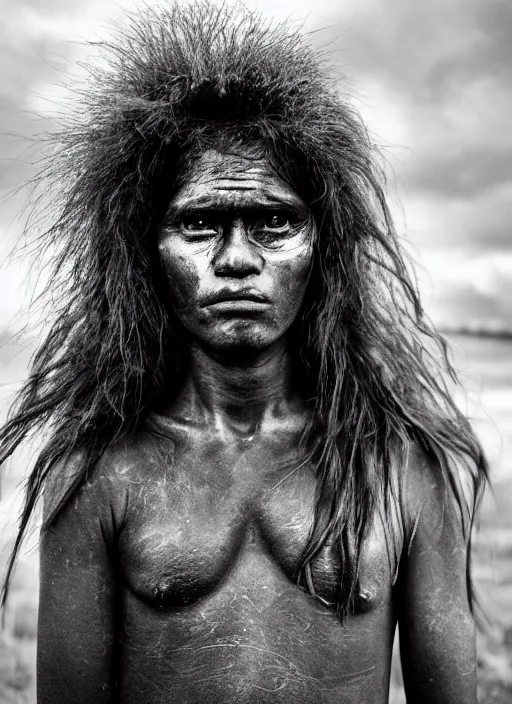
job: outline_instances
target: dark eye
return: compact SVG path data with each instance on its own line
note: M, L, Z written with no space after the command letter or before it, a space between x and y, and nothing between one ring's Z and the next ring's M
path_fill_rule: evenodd
M264 222L264 227L269 230L284 230L290 226L290 220L286 215L282 214L273 214L265 217Z
M191 215L184 218L181 224L182 228L187 232L192 233L212 233L217 232L219 227L217 223L214 222L206 216L200 214L198 215Z

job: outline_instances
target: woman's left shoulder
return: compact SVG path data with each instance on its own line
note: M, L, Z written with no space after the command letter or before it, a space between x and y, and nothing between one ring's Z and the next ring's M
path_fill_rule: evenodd
M475 498L473 480L469 469L462 461L456 461L451 455L425 451L418 443L411 442L407 448L399 477L401 510L408 544L410 544L419 531L427 535L430 542L439 540L448 531L453 535L467 536L471 521Z

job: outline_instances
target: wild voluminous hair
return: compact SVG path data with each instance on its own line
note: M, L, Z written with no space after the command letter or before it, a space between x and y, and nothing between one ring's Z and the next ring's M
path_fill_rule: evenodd
M54 221L39 241L57 249L52 279L53 299L60 302L51 329L33 359L31 371L0 434L0 459L3 463L28 436L47 427L51 432L29 476L19 533L10 561L8 579L30 518L50 475L77 451L84 457L79 473L68 480L61 498L43 526L45 530L109 445L135 431L177 369L177 327L165 303L156 232L185 163L210 144L260 144L277 169L308 205L317 227L313 269L304 307L296 326L299 356L311 411L303 443L318 472L316 519L298 571L298 580L315 595L309 564L328 540L339 551L341 570L337 608L342 618L352 609L357 587L361 546L379 501L390 493L392 467L405 468L407 448L414 442L434 463L466 517L469 547L471 525L487 465L469 423L454 404L443 381L446 372L455 378L443 341L423 314L415 283L411 280L385 199L385 181L378 154L359 116L341 93L320 52L287 25L271 24L245 9L217 7L201 2L183 7L147 8L102 47L103 64L92 67L78 107L57 136L51 137L51 153L41 178L52 185ZM471 479L473 491L468 503L461 488L460 471Z

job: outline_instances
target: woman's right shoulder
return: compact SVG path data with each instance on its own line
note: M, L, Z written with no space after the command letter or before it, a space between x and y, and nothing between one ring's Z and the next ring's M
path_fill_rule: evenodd
M66 516L68 520L77 520L81 522L100 521L102 528L106 525L111 527L111 531L118 531L125 522L131 495L135 489L138 493L148 479L148 466L154 471L160 463L158 459L159 449L150 435L144 431L113 442L91 468L87 468L86 454L78 450L54 466L45 481L43 505L43 526L48 527L56 521Z

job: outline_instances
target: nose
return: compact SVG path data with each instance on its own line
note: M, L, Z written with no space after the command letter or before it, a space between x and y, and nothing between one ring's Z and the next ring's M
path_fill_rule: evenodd
M257 275L262 271L264 264L264 259L247 237L247 232L242 219L237 219L232 222L229 230L220 250L217 254L213 263L214 273L218 276L224 277L243 278L252 275Z

